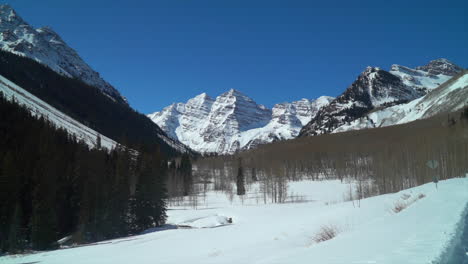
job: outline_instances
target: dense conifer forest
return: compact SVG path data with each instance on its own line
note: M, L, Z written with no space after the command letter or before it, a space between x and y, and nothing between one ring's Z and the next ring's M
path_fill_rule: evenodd
M139 233L146 229L163 224L166 218L166 208L165 199L167 195L165 184L168 167L165 156L155 144L139 148L118 147L110 151L100 149L99 145L91 150L84 142L79 142L64 130L56 128L47 119L34 117L24 108L13 102L9 102L0 94L0 163L0 251L13 253L29 249L41 250L57 248L59 239L70 235L72 243L91 242Z
M47 67L31 59L0 50L0 74L11 81L35 95L64 113L77 120L83 124L118 142L124 144L152 146L157 145L161 147L161 151L167 153L176 154L173 148L160 139L159 134L165 134L162 130L144 115L137 112L131 108L124 102L118 102L105 95L97 88L90 86L79 80L66 77L59 74Z

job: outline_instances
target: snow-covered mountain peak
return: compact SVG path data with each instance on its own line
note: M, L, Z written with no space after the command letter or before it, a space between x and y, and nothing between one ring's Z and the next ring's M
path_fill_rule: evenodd
M463 69L445 59L438 59L430 62L425 66L414 69L404 66L396 64L392 65L389 72L377 67L367 67L349 87L342 94L316 114L315 118L302 129L301 135L317 135L336 131L340 127L345 127L347 123L360 118L375 109L384 109L391 106L409 102L425 95L448 80L454 75Z
M125 98L121 96L117 90L99 76L100 75L84 62L77 52L67 45L59 35L49 27L44 27L35 29L20 17L10 5L0 5L0 48L6 51L33 59L47 66L58 73L68 77L72 77L77 78L90 85L96 87L115 101L126 102Z
M15 11L10 5L6 4L2 4L1 6L0 4L0 22L11 22L9 23L16 22L20 22L18 23L24 22L18 15Z
M198 99L203 100L207 98L211 99L211 98L208 94L204 92L205 93L202 93L194 97L193 99Z
M440 58L440 59L433 60L431 61L427 64L423 66L416 67L417 70L421 70L426 72L430 74L437 75L441 74L444 75L453 76L459 72L463 70L464 69L444 58Z
M244 101L251 102L255 102L251 98L239 91L231 88L231 89L224 93L218 96L216 99L218 101L226 100L227 103L228 101L233 103L236 101L242 100Z
M208 95L209 94L203 93L199 95L198 95L193 98L189 99L186 104L186 105L193 106L199 106L205 104L210 104L210 108L211 106L211 105L214 101L215 100Z
M368 73L375 72L380 70L380 67L371 66L367 66L365 70L361 73L363 74Z
M226 92L222 94L226 94L230 96L246 96L243 93L233 88L230 89Z
M296 136L303 125L310 121L319 108L331 101L332 97L321 97L317 100L302 99L294 102L277 104L271 109L257 103L252 99L238 90L231 89L213 99L205 93L199 95L189 100L185 103L174 104L148 116L165 131L170 135L195 150L201 152L215 152L223 154L233 153L238 150L251 148L259 144L266 143L282 139L288 139Z

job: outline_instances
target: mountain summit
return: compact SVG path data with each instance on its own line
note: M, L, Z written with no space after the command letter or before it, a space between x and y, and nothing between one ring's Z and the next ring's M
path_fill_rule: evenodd
M441 74L444 75L452 76L463 70L464 69L458 66L446 59L442 58L430 61L427 65L416 67L416 70L420 70L426 72L430 74L437 75Z
M307 123L319 109L334 98L328 97L321 97L314 101L306 99L290 103L282 103L275 105L271 110L259 104L238 90L232 89L213 99L204 92L184 103L175 103L158 112L147 115L169 135L197 151L204 153L214 152L221 154L230 154L239 150L252 148L257 145L283 139L289 139L296 136L303 125Z
M392 65L391 70L387 71L381 69L377 67L367 67L347 89L327 106L321 109L311 121L301 130L300 135L305 136L324 134L347 130L342 127L348 125L353 121L363 117L371 111L379 110L384 108L409 102L425 95L439 86L464 69L445 59L438 59L430 62L424 66L417 67L414 69L396 64Z
M100 77L100 75L84 62L77 52L67 45L58 34L49 27L44 27L35 29L25 21L8 5L0 5L0 48L6 51L33 59L47 66L57 72L68 77L77 78L90 85L98 88L105 94L109 96L115 101L126 102L125 98L111 85Z

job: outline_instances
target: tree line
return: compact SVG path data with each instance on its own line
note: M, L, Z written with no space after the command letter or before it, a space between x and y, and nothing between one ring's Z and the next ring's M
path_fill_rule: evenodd
M0 94L0 181L0 252L20 252L28 249L41 250L58 248L57 240L68 236L73 243L91 242L139 233L146 229L164 224L166 217L166 177L169 170L166 155L155 145L129 145L134 151L127 147L119 146L110 151L97 147L91 148L44 118L33 117L27 109L7 100Z
M430 182L436 179L441 180L456 177L464 177L468 171L468 107L456 112L441 114L428 119L420 120L401 125L309 137L305 137L262 145L257 148L230 156L211 156L195 160L194 165L197 169L196 175L212 179L216 190L232 193L234 185L240 194L244 192L243 181L247 185L259 182L265 201L284 202L287 198L287 182L307 179L318 180L327 179L339 179L345 182L354 182L356 187L351 193L350 199L359 199L375 195L395 192ZM436 160L439 166L433 170L426 164L432 160Z

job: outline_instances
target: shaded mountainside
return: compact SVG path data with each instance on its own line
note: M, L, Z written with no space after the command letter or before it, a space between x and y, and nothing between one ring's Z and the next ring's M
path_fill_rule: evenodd
M96 87L115 101L126 104L126 99L111 85L100 77L99 73L95 71L79 56L77 52L67 45L58 34L49 27L44 27L35 29L24 20L8 5L0 5L0 48L9 52L33 59L49 67L56 72L68 77L76 78L81 80L89 85Z
M169 135L197 151L205 153L231 154L237 151L252 148L258 145L284 139L289 139L296 136L301 128L313 117L320 107L328 104L333 98L324 96L314 101L306 99L290 103L284 103L276 104L271 110L257 103L247 96L236 90L232 89L213 99L205 93L203 93L189 100L185 103L175 103L158 112L147 115Z
M423 96L451 78L463 69L445 59L439 59L430 62L425 66L418 67L414 69L398 65L393 65L390 72L374 67L368 67L353 83L345 92L334 100L327 106L321 109L317 114L300 132L300 136L307 136L331 133L335 131L346 131L345 127L355 120L365 117L369 112L386 108L410 102Z
M135 111L127 105L116 102L95 88L77 79L72 79L59 74L47 67L31 59L0 50L0 75L39 98L65 115L109 138L122 144L130 146L145 146L151 148L158 144L163 152L175 154L181 152L187 151L187 148L178 142L170 138L155 124L145 116Z

